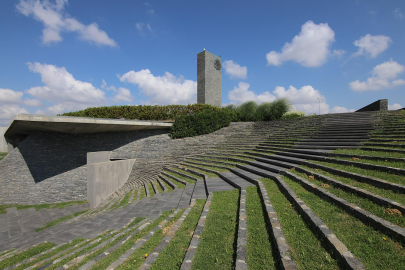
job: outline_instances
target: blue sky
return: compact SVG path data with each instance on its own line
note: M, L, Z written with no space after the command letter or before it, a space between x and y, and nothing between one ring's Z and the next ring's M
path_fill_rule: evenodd
M196 55L204 49L222 57L222 104L228 104L254 100L260 103L283 97L290 99L295 109L310 113L317 113L321 104L321 113L344 112L360 108L378 99L388 98L391 110L405 106L405 2L401 0L373 1L369 0L343 1L163 1L18 0L0 2L0 125L5 127L16 113L55 114L97 106L152 104L187 104L196 102Z

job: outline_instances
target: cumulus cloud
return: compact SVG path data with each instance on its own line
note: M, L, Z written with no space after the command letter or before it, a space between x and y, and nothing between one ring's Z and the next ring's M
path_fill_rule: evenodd
M44 26L42 38L43 43L46 44L54 43L62 41L61 32L76 32L82 40L99 45L109 46L114 47L118 46L116 42L108 36L106 32L100 29L96 23L92 23L88 25L84 25L74 18L70 17L70 15L64 12L64 7L68 0L55 0L55 4L48 0L20 0L20 2L16 7L19 12L28 17L32 17L36 20L42 22Z
M224 61L223 66L225 69L226 73L228 73L231 77L235 78L246 79L247 77L247 67L245 66L241 66L237 63L232 60L226 60L228 61Z
M0 104L15 104L31 106L35 107L42 106L43 106L42 102L38 100L34 99L30 99L28 98L24 100L22 99L23 95L23 92L20 92L9 89L6 89L0 88Z
M163 76L154 76L149 69L140 70L140 71L130 71L121 76L118 76L121 82L127 82L138 86L142 93L149 97L149 102L153 104L183 104L196 103L197 82L190 80L186 80L181 76L177 77L167 71Z
M294 61L306 67L313 67L320 66L326 62L328 57L330 54L330 47L334 40L335 33L328 25L327 23L314 24L311 20L302 25L301 28L301 32L292 39L291 43L286 43L282 49L282 52L271 51L266 56L268 65L273 65L277 66L286 61Z
M266 102L270 102L275 101L276 97L267 91L263 93L258 95L253 92L254 91L249 90L250 85L249 84L244 82L240 82L237 87L235 85L234 89L229 92L228 95L229 100L235 103L239 104L243 103L247 101L254 101L260 104L261 103Z
M366 34L368 35L362 37L354 42L354 46L360 47L358 51L352 55L352 57L356 57L362 55L368 55L372 58L374 58L387 49L392 41L390 37L381 35L373 36L369 34Z
M381 90L392 88L396 86L405 85L405 80L401 79L396 79L399 74L404 72L405 67L396 62L391 59L391 60L383 63L373 68L372 73L372 77L368 78L367 81L361 82L358 80L351 82L349 85L352 90L359 91L365 91L372 90L376 91Z
M14 104L2 104L0 107L0 126L5 126L9 125L10 121L15 115L22 114L27 114L29 113L26 109Z
M271 102L277 99L284 98L288 99L292 104L292 109L302 111L308 114L318 114L320 110L320 114L331 113L336 113L351 112L355 110L342 107L336 106L331 109L327 102L326 97L319 92L321 91L314 89L311 85L304 86L298 89L293 86L291 86L287 89L278 85L271 93L267 91L261 94L257 94L249 89L250 85L244 82L240 82L239 85L229 92L228 97L231 102L237 104L241 104L247 101L254 101L258 103L267 102Z
M345 50L333 50L332 55L339 57L339 58L343 56L346 52Z
M130 90L122 87L119 87L118 89L114 86L110 86L108 87L104 79L101 87L102 89L111 90L115 92L116 93L113 99L116 102L132 102L133 98L133 97L131 94Z
M395 19L399 20L403 20L404 18L405 17L400 8L395 8L394 13L394 15Z
M57 103L48 109L50 112L62 113L68 110L83 109L92 106L97 106L102 105L106 102L105 92L95 87L90 83L77 80L63 67L57 67L53 65L34 63L27 63L29 69L33 72L41 75L41 80L45 85L30 88L27 92L38 99L49 101L55 103Z
M388 105L388 109L391 110L398 110L403 108L403 106L397 103L395 103L391 105Z

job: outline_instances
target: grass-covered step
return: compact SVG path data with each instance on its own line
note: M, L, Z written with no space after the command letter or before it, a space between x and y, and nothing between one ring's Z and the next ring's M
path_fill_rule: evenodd
M161 174L161 175L165 177L162 179L167 179L176 186L178 187L176 188L184 188L187 183L187 182L173 175L169 172L162 171Z
M199 174L180 165L174 165L176 166L172 167L173 171L176 171L181 176L186 178L187 180L187 182L194 184L195 182L195 181L203 179L203 176ZM191 182L190 180L191 178Z
M341 178L344 182L337 180L336 177L318 169L315 171L308 168L302 167L297 167L290 170L291 172L296 171L299 176L303 176L307 179L313 180L318 182L318 186L322 182L321 186L328 188L332 186L335 188L355 194L359 196L367 199L380 206L399 210L403 214L405 214L405 205L401 202L405 202L405 198L402 196L388 191L383 189L378 189L367 186L367 190L363 189L357 186L363 186L365 185L358 185L360 182L352 181L347 181L348 179ZM370 191L378 191L376 193L387 194L391 197L402 199L398 202L392 199L381 196Z
M176 181L183 183L181 184L185 184L189 183L194 184L197 179L198 178L196 178L181 171L181 169L177 168L165 168L165 172L175 178L176 178Z
M320 217L316 215L284 180L280 176L272 177L277 183L280 188L293 205L295 206L297 210L316 233L326 244L332 252L333 256L348 269L364 269L364 265L355 257L345 245L334 233L324 222Z
M179 218L183 211L179 209L177 209L166 218L162 221L154 228L141 238L139 238L133 246L128 249L116 260L111 263L106 269L110 270L115 269L135 269L139 267L142 263L141 258L148 257L148 251L154 248L160 241L160 237L164 238L163 237L163 230L171 227L175 221Z
M405 144L401 143L403 142L397 143L378 143L370 142L366 142L365 141L364 146L381 147L386 147L391 148L393 149L398 148L402 149L405 148Z
M156 262L160 254L169 244L172 240L174 236L179 229L182 225L184 221L192 210L196 203L193 199L188 208L184 211L182 215L172 226L168 226L162 231L162 235L160 237L157 233L153 237L161 239L160 243L152 251L148 250L145 250L148 255L142 265L137 269L143 270L150 269L152 265ZM136 260L134 260L134 263L127 263L126 265L122 265L126 268L129 266L136 267Z
M374 227L375 229L380 230L387 234L392 236L395 239L404 243L405 241L405 228L396 225L373 214L373 213L363 209L356 205L347 201L340 197L338 197L322 188L321 188L307 180L292 173L286 171L286 176L296 181L306 189L321 197L321 198L331 202L337 205L351 214L358 218L367 225ZM368 203L362 200L362 204L370 208L374 208ZM399 220L397 220L402 225L404 224ZM376 213L379 211L374 209ZM354 199L350 198L352 200Z
M348 161L352 161L366 164L370 164L380 166L382 166L381 170L384 171L388 171L392 172L392 170L386 168L397 168L401 169L405 171L405 159L387 158L382 157L362 156L355 156L351 155L353 156L335 156L334 158L336 159ZM399 174L403 174L401 173L396 173Z
M214 269L231 269L236 265L234 260L236 253L235 247L237 242L237 228L238 212L239 190L235 190L231 191L224 191L214 192L212 201L206 221L195 256L193 259L191 269L206 269L208 265Z
M376 151L385 152L389 152L405 154L405 150L397 148L387 147L378 147L368 146L364 146L360 148L361 150Z
M166 223L166 219L174 212L172 210L167 212L163 212L160 216L155 216L148 220L137 228L132 233L116 244L108 249L110 252L100 254L94 259L95 263L88 267L82 266L82 269L94 269L92 270L101 269L105 269L115 261L120 258L122 254L132 247L135 243L139 241L158 225L161 223L164 224Z
M146 188L147 193L147 197L153 197L156 193L152 185L152 182L150 181L149 180L146 184L147 190Z
M198 222L204 206L205 200L196 200L195 204L179 229L174 235L172 239L164 250L160 252L155 262L151 265L150 269L180 269L188 247L196 228Z
M177 186L171 181L166 177L163 175L161 174L157 176L163 181L163 182L167 184L166 186L171 188L173 190L177 188Z
M382 232L376 230L372 227L366 225L355 217L349 214L344 210L334 204L322 199L315 194L307 190L294 181L287 178L283 178L286 183L312 210L315 214L320 217L353 254L357 258L365 265L366 269L402 269L405 262L405 253L402 245Z

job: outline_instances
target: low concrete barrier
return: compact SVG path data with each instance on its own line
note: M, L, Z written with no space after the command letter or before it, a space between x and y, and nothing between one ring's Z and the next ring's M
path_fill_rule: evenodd
M373 111L384 111L388 110L388 99L380 99L356 111L356 112Z
M8 152L8 146L4 136L5 131L6 133L7 127L0 127L0 152Z
M90 210L95 208L112 194L126 183L136 159L130 159L114 161L107 161L107 157L109 157L109 153L105 152L101 152L99 153L96 152L92 153L88 153L87 176L87 197L90 203Z

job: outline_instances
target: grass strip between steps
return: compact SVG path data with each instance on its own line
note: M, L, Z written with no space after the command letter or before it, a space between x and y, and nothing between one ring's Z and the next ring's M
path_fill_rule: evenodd
M166 236L170 229L182 215L185 209L178 212L173 218L164 225L164 228L157 230L150 239L146 242L129 257L123 264L116 268L117 270L128 269L138 269L144 262L148 256L156 247L163 239Z
M188 164L183 164L181 165L189 169L199 172L208 176L209 177L218 177L218 175L214 173L209 172L199 169L189 166L186 165ZM200 166L193 164L191 164L194 166L202 167L204 166Z
M53 226L57 224L67 220L73 218L73 215L70 215L63 217L53 221L46 224L45 225L45 226L38 228L34 229L37 231L35 232L38 232Z
M289 187L295 191L298 197L306 203L318 217L322 219L326 224L359 260L365 265L366 269L404 269L405 263L405 250L401 244L396 242L384 233L375 230L371 227L366 225L337 206L336 205L323 200L316 195L306 190L302 186L286 177L282 177Z
M106 257L101 260L90 269L96 270L101 269L105 269L120 257L120 256L134 245L138 239L141 239L146 235L155 227L161 222L169 216L173 211L169 211L165 212L159 217L139 232L131 237L131 238L118 248L112 252Z
M166 188L166 192L169 193L173 192L173 189L169 184L162 180L160 180L163 184L163 186L164 184Z
M360 175L372 177L382 179L392 183L400 184L401 185L405 185L405 176L398 175L392 174L394 173L385 172L374 170L365 169L352 166L339 164L332 163L321 161L313 161L311 160L312 163L320 164L329 167L354 173L360 174Z
M191 179L187 177L185 177L175 172L169 171L167 171L165 172L175 177L185 181L188 183L195 184L196 182L196 181ZM173 168L170 168L174 171L179 171ZM185 171L182 171L182 173L187 174ZM200 178L202 177L197 177ZM193 176L195 176L194 174Z
M305 169L314 171L323 175L342 182L346 184L366 190L371 192L377 195L393 200L397 202L405 205L405 198L404 194L394 192L394 191L377 187L373 185L364 182L360 182L352 179L347 178L326 172L320 169L315 169L310 167L304 166L299 166Z
M178 167L175 167L171 169L175 169L173 170L178 171L191 176L198 179L203 180L203 177L190 171L177 168ZM193 181L189 183L191 183L195 184L195 181L190 179L187 179Z
M150 197L153 197L155 194L155 192L152 186L151 181L150 183L148 180L147 185L149 192Z
M169 244L159 255L156 261L151 267L152 270L159 270L157 269L166 270L166 269L175 270L180 269L182 262L188 247L197 224L206 200L204 199L199 199L194 206L184 221L182 225L173 238Z
M146 197L146 192L144 184L143 186L142 184L139 188L141 189L140 196L139 200L144 199L142 198Z
M234 260L236 256L237 232L238 218L239 190L236 189L231 191L218 191L213 193L213 198L202 235L193 262L192 269L199 269L206 270L208 265L213 269L233 269L234 265Z
M247 255L246 262L251 269L276 269L276 265L277 259L275 259L275 251L271 243L268 228L270 228L265 217L267 213L265 208L263 209L261 198L259 194L257 186L246 187L247 196L246 197L247 230Z
M159 193L163 193L163 190L158 181L156 181L155 179L154 184Z
M402 161L395 162L378 160L373 160L357 158L336 157L335 157L334 157L335 159L351 161L363 163L367 164L371 164L384 166L389 167L400 168L405 169L405 163L404 161L400 162Z
M83 249L73 255L69 256L58 262L47 267L46 269L56 269L73 259L83 254L113 237L119 232L117 231L110 233L112 231L109 231L101 235L95 237L89 242L90 243L94 240L100 238L101 238L101 240L95 243L90 245ZM79 246L76 250L87 244L89 243L85 243L84 244L84 245ZM70 251L67 253L71 253L75 251ZM61 257L66 254L66 253L62 255L61 256Z
M284 236L290 247L293 259L296 262L299 269L335 269L339 268L338 263L331 255L329 251L325 249L321 241L316 234L312 231L307 223L295 209L293 204L288 200L280 190L277 184L272 179L263 178L261 180L267 190L269 198L277 215L283 231Z
M36 263L51 257L56 254L60 252L76 245L85 240L84 238L76 238L76 239L69 243L67 243L52 251L37 258L30 262L28 262L17 267L15 270L22 270Z
M81 204L89 202L87 201L72 201L68 202L56 203L48 204L28 205L0 205L0 214L5 214L7 208L16 207L19 211L20 209L33 208L33 206L36 210L37 211L40 209L44 209L61 208L65 208L73 205L74 204Z
M132 191L130 191L126 193L124 197L119 204L118 207L121 207L128 204L129 202L129 201Z
M220 172L229 172L229 170L212 167L206 166L200 164L198 165L194 164L190 164L190 165L199 167L201 169L197 169L192 167L184 166L186 167L193 170L198 171L202 173L203 173L209 177L218 177L218 175L214 173L203 170L201 168L209 169L210 170ZM187 164L181 164L184 165L189 165Z
M139 227L134 225L136 225L141 221L145 219L144 217L137 217L133 222L132 221L128 227L128 228L132 228L130 230L113 241L109 243L97 251L83 259L80 263L73 266L68 269L76 270L80 268L81 266L85 264L89 261L95 258L100 254L114 245L126 237L132 232L138 228Z
M47 243L43 243L33 247L21 253L15 255L0 262L0 269L3 269L13 265L21 261L36 255L53 247L57 245L48 241Z
M387 220L395 224L400 226L405 227L405 220L401 213L397 214L393 213L389 211L391 209L379 205L368 199L357 195L357 194L353 193L334 187L333 185L325 184L321 181L316 179L316 177L295 171L291 172L299 176L300 176L310 182L317 185L319 187L324 189L338 197L342 198L351 203L355 204L360 207L372 213L377 216Z
M176 186L178 187L176 188L183 189L185 188L185 185L182 183L178 181L173 178L170 177L166 175L164 176L169 180ZM174 175L176 174L169 171L166 171L167 174L173 176L178 177Z

